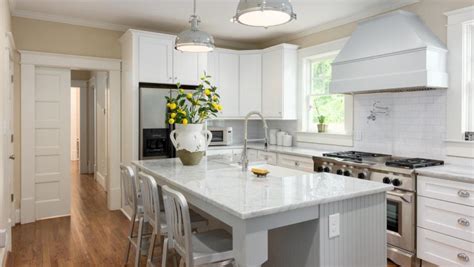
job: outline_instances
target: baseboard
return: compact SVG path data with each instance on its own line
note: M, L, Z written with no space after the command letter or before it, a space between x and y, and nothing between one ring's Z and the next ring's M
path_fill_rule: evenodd
M7 262L7 255L8 253L6 248L0 248L0 260L1 266L5 267Z
M20 223L20 216L21 212L20 214L20 209L16 209L15 211L15 215L14 222L15 224Z
M107 191L106 188L106 180L105 176L103 176L100 172L96 172L96 177L97 181L105 191Z
M115 187L117 188L111 188L108 193L107 195L108 197L108 209L111 210L117 210L121 209L121 188L119 187Z
M35 202L34 198L22 198L20 204L21 208L20 219L21 224L24 224L28 223L35 222L36 218L35 213Z
M131 220L131 215L129 215L133 212L131 212L131 208L127 206L125 206L120 209L121 211L128 220Z

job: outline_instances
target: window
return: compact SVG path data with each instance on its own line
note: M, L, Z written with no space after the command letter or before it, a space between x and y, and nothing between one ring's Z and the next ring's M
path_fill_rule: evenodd
M309 83L306 87L308 88L306 98L307 103L306 105L308 113L306 125L307 131L317 132L317 126L320 122L320 118L324 117L324 124L328 125L327 131L331 133L345 133L345 99L344 95L329 93L329 87L331 80L331 73L332 69L331 65L336 55L330 55L332 56L320 57L308 60L308 69L309 73L307 83Z

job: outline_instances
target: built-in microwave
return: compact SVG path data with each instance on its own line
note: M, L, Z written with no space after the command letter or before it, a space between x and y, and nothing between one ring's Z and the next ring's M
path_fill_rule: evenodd
M222 127L209 127L208 129L212 134L212 139L210 145L213 146L222 146L231 145L233 142L232 131L232 127L220 128Z

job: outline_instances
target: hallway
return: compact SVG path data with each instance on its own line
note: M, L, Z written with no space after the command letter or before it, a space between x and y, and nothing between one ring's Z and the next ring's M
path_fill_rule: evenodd
M43 220L23 225L17 224L13 229L13 251L10 255L8 266L45 266L122 266L126 245L126 238L130 223L121 211L109 211L107 208L106 193L94 179L92 175L79 175L77 161L72 163L72 216Z

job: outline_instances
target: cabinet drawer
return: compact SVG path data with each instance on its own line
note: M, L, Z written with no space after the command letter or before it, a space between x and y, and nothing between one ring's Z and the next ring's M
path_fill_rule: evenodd
M474 258L474 243L469 242L435 232L418 227L417 242L417 257L434 264L441 266L473 266Z
M302 157L284 154L279 154L278 157L278 166L286 167L311 172L313 172L314 166L314 164L312 158Z
M423 176L418 176L418 195L452 202L467 205L473 207L474 205L474 184L470 184L461 182L440 179Z
M417 214L418 226L445 234L451 236L466 240L467 241L474 242L474 207L467 206L423 197L418 197L418 205Z
M258 159L258 151L253 149L247 149L247 157L249 161L257 161Z
M277 164L277 154L272 152L260 151L258 151L258 160L265 160L268 164L275 165Z
M231 149L208 149L206 153L207 156L220 155L231 155L233 154L233 150Z

